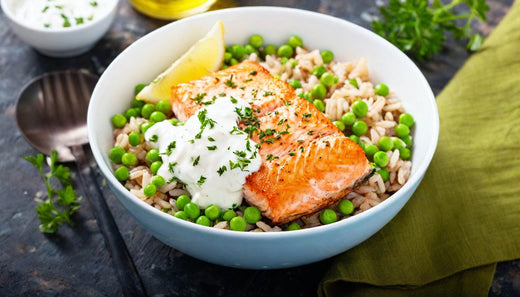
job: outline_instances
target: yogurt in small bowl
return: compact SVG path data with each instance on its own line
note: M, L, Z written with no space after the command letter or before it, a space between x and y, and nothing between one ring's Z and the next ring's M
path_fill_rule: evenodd
M115 16L118 0L0 0L2 8L8 19L12 29L18 37L44 55L55 57L69 57L79 55L91 49L108 30Z

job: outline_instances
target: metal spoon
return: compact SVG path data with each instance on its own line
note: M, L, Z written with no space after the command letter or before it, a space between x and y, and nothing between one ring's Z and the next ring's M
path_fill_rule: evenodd
M98 77L85 71L62 71L45 74L31 81L21 92L16 107L16 118L19 129L28 142L45 155L50 155L52 150L57 150L60 162L75 162L79 173L80 185L90 204L100 230L104 238L125 296L145 296L145 290L133 261L107 205L94 174L95 167L88 144L87 128L86 124L88 104Z

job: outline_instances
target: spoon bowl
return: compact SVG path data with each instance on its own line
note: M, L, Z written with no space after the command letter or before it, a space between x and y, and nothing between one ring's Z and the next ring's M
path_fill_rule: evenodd
M75 160L70 148L88 143L88 139L86 122L88 106L90 97L98 78L92 74L82 70L78 71L64 71L48 73L34 79L27 84L20 94L16 107L16 118L19 129L27 141L38 150L46 155L50 155L52 150L57 150L60 162L69 162Z

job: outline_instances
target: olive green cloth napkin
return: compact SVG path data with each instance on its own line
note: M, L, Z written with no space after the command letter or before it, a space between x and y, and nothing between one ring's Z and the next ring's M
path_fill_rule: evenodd
M496 262L520 258L520 0L517 0L507 15L487 39L480 50L471 57L437 98L440 120L440 132L438 146L431 164L419 188L401 212L382 230L360 245L336 257L317 290L320 296L487 296L495 270Z

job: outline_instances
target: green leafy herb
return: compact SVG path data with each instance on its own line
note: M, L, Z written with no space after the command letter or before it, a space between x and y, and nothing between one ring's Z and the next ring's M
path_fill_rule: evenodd
M379 9L383 20L371 22L374 32L384 37L404 52L420 60L429 58L442 49L446 37L445 32L451 32L456 39L469 38L467 46L469 50L477 50L482 41L482 37L473 31L471 25L475 19L486 20L486 11L490 9L484 0L452 0L449 4L444 4L439 0L434 0L430 5L428 0L390 0L387 7L383 6ZM462 4L466 4L467 8L465 12L459 12ZM458 22L466 22L462 25Z
M56 151L52 151L50 156L48 165L51 171L46 174L43 171L45 158L43 154L38 154L36 157L32 156L27 156L23 158L33 164L40 174L45 183L47 191L47 200L35 199L37 203L36 210L41 223L39 227L41 232L50 233L55 233L61 225L65 222L71 226L73 226L71 219L72 214L76 212L80 207L79 203L82 197L77 197L72 185L69 168L61 165L57 165L58 156ZM53 188L52 181L55 179L60 183L61 189ZM53 203L54 196L55 198Z

